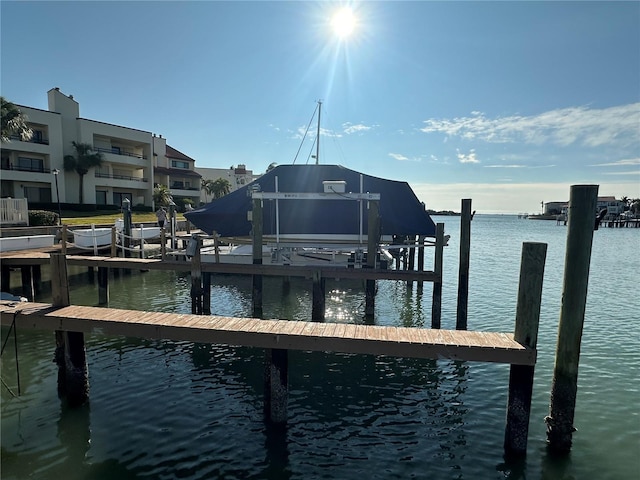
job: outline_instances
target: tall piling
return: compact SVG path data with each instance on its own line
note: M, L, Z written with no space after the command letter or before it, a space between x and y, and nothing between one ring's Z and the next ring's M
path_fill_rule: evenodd
M80 332L73 332L56 330L55 334L56 342L55 360L58 366L58 394L61 399L66 399L70 406L79 406L88 401L89 393L88 371L84 341L84 334ZM66 255L58 253L50 253L52 296L52 303L54 307L65 307L70 305L69 288L67 270Z
M368 205L369 210L368 217L368 232L367 255L367 268L375 268L380 232L379 201L375 200L369 200ZM375 280L365 280L365 319L368 321L373 321L375 308L375 294L376 284Z
M550 413L545 419L547 427L547 441L550 450L555 453L568 453L571 448L577 389L577 382L580 350L586 305L591 253L597 203L598 185L571 185L568 213L568 225L562 298L556 354L550 402Z
M457 307L456 330L467 330L467 319L468 299L470 252L470 241L471 219L472 218L471 209L472 199L462 199L460 235L460 257L459 266Z
M525 346L533 349L537 348L537 342L547 244L541 243L524 243L522 251L515 325L514 340ZM534 375L534 365L511 365L510 370L509 389L504 446L505 454L512 457L522 456L526 455Z
M105 267L98 267L98 276L99 304L102 305L108 305L109 301L109 269Z
M316 271L313 273L312 298L312 321L325 321L326 290L326 279L322 276L321 271Z
M262 265L262 246L263 224L262 199L254 199L252 213L252 245L253 265ZM254 318L262 318L263 314L262 296L263 288L263 279L261 274L252 274L252 309Z
M432 322L431 327L438 330L441 326L442 287L443 260L444 238L444 223L437 223L436 228L434 263L434 273L439 277L433 282L432 301Z
M198 237L194 235L189 241L186 254L191 256L191 288L190 293L192 305L191 308L192 314L203 315L203 299L202 276L201 251L202 240Z

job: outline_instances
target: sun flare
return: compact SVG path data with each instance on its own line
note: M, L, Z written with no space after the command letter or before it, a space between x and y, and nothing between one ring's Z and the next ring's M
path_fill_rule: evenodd
M334 32L337 36L341 38L345 38L351 35L354 30L356 26L356 20L354 14L350 8L341 8L333 17L331 22Z

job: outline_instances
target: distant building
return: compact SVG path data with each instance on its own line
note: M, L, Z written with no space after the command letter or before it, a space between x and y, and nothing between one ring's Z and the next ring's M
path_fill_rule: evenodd
M624 210L625 204L621 201L612 196L603 196L597 198L597 202L596 213L606 208L607 212L605 219L613 219L618 217ZM545 214L551 215L560 214L567 215L569 202L549 202L545 204Z
M544 204L544 215L558 215L562 213L563 209L566 210L567 206L568 206L568 202L559 202L548 202Z
M201 175L202 180L216 180L220 178L226 179L229 183L231 192L238 189L260 177L260 175L254 175L251 170L247 170L245 164L240 164L236 167L230 167L229 169L211 168L204 168L196 167L196 172ZM211 201L211 200L202 189L201 194L200 201L204 203Z
M34 134L31 140L26 142L16 138L2 144L0 166L2 173L0 196L4 197L27 198L30 204L58 202L68 204L79 203L79 176L75 171L64 172L64 155L75 155L72 141L93 145L94 150L103 154L104 161L101 167L91 169L83 178L83 204L120 206L126 197L134 205L153 207L153 189L156 184L163 184L169 187L174 198L182 197L191 198L196 204L200 196L200 176L195 171L195 161L166 144L166 139L147 131L81 118L77 101L54 88L48 91L48 110L44 110L18 105ZM58 172L58 187L60 198L56 198L54 170Z

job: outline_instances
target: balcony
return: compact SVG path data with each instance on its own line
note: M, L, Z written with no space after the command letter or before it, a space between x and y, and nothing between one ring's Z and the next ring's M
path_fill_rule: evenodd
M109 174L96 172L95 175L96 178L105 178L118 180L122 180L140 182L146 183L149 180L146 178L121 175Z
M34 135L30 140L22 140L22 138L18 135L11 135L9 140L23 141L29 143L33 143L45 145L49 145L49 143L48 139L45 139Z
M132 157L146 160L147 157L145 155L136 153L130 150L125 149L118 147L106 148L98 147L94 147L93 150L97 152L105 153L124 156Z
M24 172L47 173L51 173L51 169L42 167L34 166L26 166L14 165L10 164L8 165L3 162L0 167L0 169L5 170L20 171Z

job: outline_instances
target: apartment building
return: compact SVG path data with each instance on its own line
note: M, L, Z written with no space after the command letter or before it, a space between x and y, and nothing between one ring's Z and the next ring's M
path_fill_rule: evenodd
M153 188L158 183L169 186L174 198L186 197L198 203L200 195L199 175L194 171L195 161L166 144L166 139L147 131L116 125L80 117L79 105L72 95L64 95L57 87L48 91L48 111L17 105L28 118L28 123L34 133L32 139L25 142L13 137L9 143L2 143L1 162L1 197L27 198L30 203L49 203L78 204L80 200L80 178L76 171L64 171L64 156L76 154L71 142L91 144L95 151L102 153L104 161L100 167L91 169L83 178L82 189L83 204L120 206L126 197L133 205L153 207ZM192 185L197 186L197 191L192 190Z
M236 167L233 166L228 169L214 168L195 168L196 172L201 175L202 180L216 180L220 178L226 179L230 185L230 192L234 191L260 177L260 175L254 175L252 170L248 170L244 164L240 164ZM204 203L211 201L211 198L203 190L200 197L200 201Z

